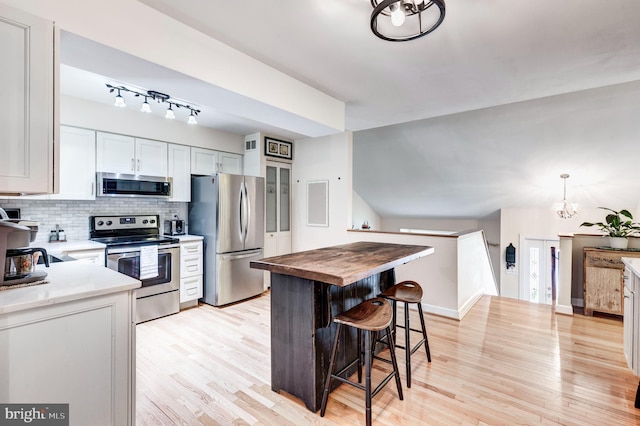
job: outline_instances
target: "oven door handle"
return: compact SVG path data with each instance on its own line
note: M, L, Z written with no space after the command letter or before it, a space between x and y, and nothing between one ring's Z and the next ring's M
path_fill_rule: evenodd
M106 252L107 256L115 254L130 254L132 255L127 257L135 256L139 256L140 252L139 247L131 248L133 247L120 247L118 248L108 248ZM158 253L163 253L172 249L179 248L179 244L169 244L165 245L158 245Z

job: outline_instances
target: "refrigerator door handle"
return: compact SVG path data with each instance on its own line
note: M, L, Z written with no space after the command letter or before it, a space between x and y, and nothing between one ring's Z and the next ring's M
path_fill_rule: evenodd
M229 254L221 255L221 259L226 261L227 260L238 260L247 258L254 257L258 254L262 254L262 249L259 249L248 252L243 252L240 254Z
M244 242L245 237L244 234L244 208L244 184L241 184L239 194L239 203L238 207L239 209L238 213L239 215L239 236L240 240Z
M245 224L244 241L246 242L247 237L248 235L250 222L249 218L251 218L251 205L247 187L246 183L243 183L245 197L244 197L246 212L246 216L247 220Z

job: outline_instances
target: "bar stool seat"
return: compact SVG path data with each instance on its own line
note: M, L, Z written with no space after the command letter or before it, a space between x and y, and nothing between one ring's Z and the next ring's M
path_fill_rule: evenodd
M331 382L334 379L351 385L365 391L366 419L366 425L371 426L371 400L394 376L396 383L399 399L403 400L402 388L396 359L393 339L389 339L389 346L391 358L390 362L393 366L393 371L387 375L372 392L371 387L371 372L373 357L373 352L379 331L386 330L387 334L391 334L391 323L393 318L391 306L385 299L378 297L363 302L345 312L334 317L332 321L338 324L330 358L329 368L324 389L320 415L324 416L326 409ZM340 342L340 336L343 326L354 327L358 332L358 357L349 363L337 373L333 373L337 352ZM358 383L341 376L356 363L358 364ZM365 386L361 386L362 348L362 336L364 332L364 346Z
M416 281L404 281L392 286L378 296L392 301L393 320L392 318L393 328L392 335L393 339L388 339L388 335L377 341L387 345L391 340L396 341L396 327L405 329L405 346L395 345L397 347L405 350L407 387L411 388L411 370L410 357L414 353L424 344L428 362L431 362L431 357L429 345L421 303L423 294L422 288ZM418 311L421 324L421 330L410 328L408 304L417 304ZM397 302L404 303L404 326L396 325L396 308ZM418 332L422 334L422 339L412 348L410 341L410 331ZM383 361L389 362L387 359Z

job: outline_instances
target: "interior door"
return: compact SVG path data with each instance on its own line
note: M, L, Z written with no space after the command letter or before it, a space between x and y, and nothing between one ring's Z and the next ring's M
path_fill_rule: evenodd
M557 282L559 272L557 268L558 262L552 258L559 256L559 240L539 238L525 238L523 244L521 244L522 250L520 261L522 264L520 280L520 299L529 301L533 303L553 304L554 291L553 284Z

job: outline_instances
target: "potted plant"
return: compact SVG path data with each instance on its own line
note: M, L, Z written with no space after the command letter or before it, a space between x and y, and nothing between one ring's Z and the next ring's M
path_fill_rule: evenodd
M610 212L605 218L605 222L583 222L580 226L590 227L593 226L597 226L600 230L605 232L610 238L610 246L613 248L622 249L626 249L628 245L628 237L640 231L640 224L633 222L633 216L629 211L625 209L618 211L603 207L598 207Z

